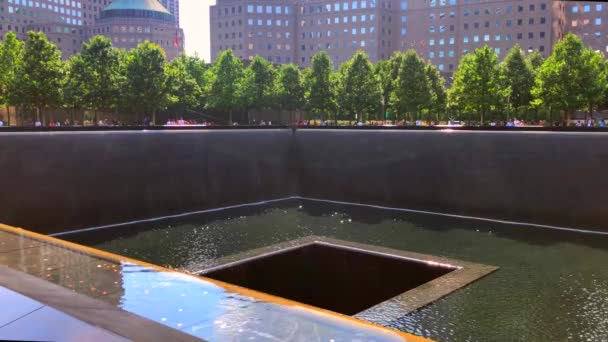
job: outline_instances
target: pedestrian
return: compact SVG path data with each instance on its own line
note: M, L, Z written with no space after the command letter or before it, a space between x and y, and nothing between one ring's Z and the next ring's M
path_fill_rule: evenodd
M2 121L0 118L0 127L3 127L4 125L3 119Z
M36 120L35 125L35 127L41 127L42 125L43 124L39 121L41 120Z

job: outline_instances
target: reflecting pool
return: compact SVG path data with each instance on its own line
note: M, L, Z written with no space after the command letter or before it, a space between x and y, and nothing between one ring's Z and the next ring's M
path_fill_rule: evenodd
M442 341L509 341L513 340L544 341L570 340L579 341L608 341L608 236L440 216L307 200L288 200L267 205L255 206L93 231L61 237L156 264L195 272L213 266L215 260L229 255L282 242L315 235L498 266L499 270L476 282L415 312L390 322L389 327Z

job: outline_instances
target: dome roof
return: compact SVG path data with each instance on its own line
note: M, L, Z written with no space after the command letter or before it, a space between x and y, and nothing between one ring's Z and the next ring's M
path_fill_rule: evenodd
M156 0L114 0L111 4L104 8L101 13L101 18L113 18L117 17L138 18L151 18L174 22L175 20L174 16L161 4Z

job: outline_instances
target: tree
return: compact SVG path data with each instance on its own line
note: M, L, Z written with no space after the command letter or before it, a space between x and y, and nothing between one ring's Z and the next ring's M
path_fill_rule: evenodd
M486 45L484 47L476 49L474 53L464 55L459 64L458 69L454 74L454 82L449 92L450 102L463 110L477 113L482 125L490 111L494 109L499 105L502 95L502 90L499 83L498 60L497 54Z
M252 103L252 107L257 110L271 106L274 94L274 88L275 70L271 63L256 54L248 68L253 74L253 81L255 89L254 97Z
M243 76L243 66L241 62L229 48L220 53L208 73L209 86L207 91L208 101L205 108L226 111L228 112L228 123L232 125L232 116L234 109L238 108L240 102L238 88Z
M304 101L304 92L305 92L302 75L298 67L292 64L284 64L279 67L276 83L277 85L277 97L276 99L281 109L293 112L297 111L302 108Z
M168 63L165 68L168 87L168 111L182 114L196 109L199 107L202 95L202 91L196 79L189 73L187 57L184 54Z
M549 108L550 113L554 110L563 111L563 119L567 123L572 113L577 109L585 105L585 100L582 94L582 89L588 85L583 82L589 81L583 77L584 60L583 62L583 53L585 49L580 39L572 34L567 34L564 38L557 43L554 47L553 53L545 60L536 73L535 84L532 90L536 105L543 105Z
M516 114L529 107L532 100L531 90L534 84L534 77L532 68L526 59L523 52L518 44L508 51L504 60L500 63L499 68L502 86L505 91L508 106L514 110Z
M527 59L532 70L534 73L542 65L544 61L543 55L537 50L532 51L527 57Z
M42 110L59 104L60 100L60 88L63 77L63 65L60 51L54 44L47 40L46 36L41 32L34 32L30 31L25 46L25 50L21 68L17 69L17 83L14 95L20 97L20 103L29 104L36 108L36 115L38 120L42 120L43 124L46 124L46 115L45 117Z
M120 63L118 51L112 47L111 39L98 35L83 44L81 52L77 55L79 58L70 59L72 71L77 70L79 72L72 72L71 75L75 84L79 84L82 92L82 102L83 107L93 110L94 113L93 118L94 124L97 124L97 115L98 111L112 109L116 104L116 99L119 94L118 82L119 82Z
M425 68L425 62L413 49L409 49L403 56L391 98L391 100L397 113L408 115L411 122L418 119L418 114L424 109L429 107L431 99L431 92Z
M167 80L165 70L165 54L163 49L159 46L148 41L145 41L129 52L126 61L126 91L131 107L136 114L143 114L144 117L151 115L151 123L156 124L156 114L166 106L168 98L168 91Z
M431 97L429 102L428 111L428 117L429 121L433 119L438 122L445 118L447 102L447 95L445 87L445 81L436 66L430 63L426 66L425 70L429 85Z
M590 117L592 114L594 107L604 101L606 91L608 87L607 70L603 52L597 52L590 48L586 48L582 54L583 63L581 73L581 93L582 99L587 108L587 112Z
M198 108L195 109L198 111L202 111L204 107L206 100L204 92L204 89L206 89L208 81L207 76L207 67L204 61L196 54L194 56L190 56L182 55L181 58L183 61L187 72L196 82L201 90L201 94L198 100L199 103Z
M82 56L79 54L73 56L66 62L65 69L65 76L62 83L62 102L65 107L71 114L72 121L74 121L74 113L76 110L83 109L86 101L82 98L86 90L81 76L87 71L83 70L86 64L82 60Z
M12 31L8 31L4 38L4 44L1 45L0 56L0 101L5 104L8 116L7 120L7 124L10 125L10 106L18 104L19 100L14 95L16 92L16 85L18 81L17 76L22 67L22 63L25 51L24 43L18 40L16 34Z
M308 112L314 115L319 115L324 119L335 107L335 88L332 81L331 76L333 68L333 64L329 55L324 51L313 55L311 71L307 74L306 81L306 95Z
M381 99L380 87L377 79L374 74L373 66L369 60L367 54L361 51L357 51L350 61L344 63L341 67L341 74L338 92L338 102L340 109L349 115L353 115L358 120L364 122L369 115L377 111L379 107Z

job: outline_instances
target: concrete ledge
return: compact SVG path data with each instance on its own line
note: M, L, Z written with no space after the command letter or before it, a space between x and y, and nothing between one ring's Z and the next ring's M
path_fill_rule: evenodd
M17 271L5 266L0 265L0 285L64 312L83 321L135 341L201 341L200 339L136 315L132 314L100 301L74 292L36 277Z

